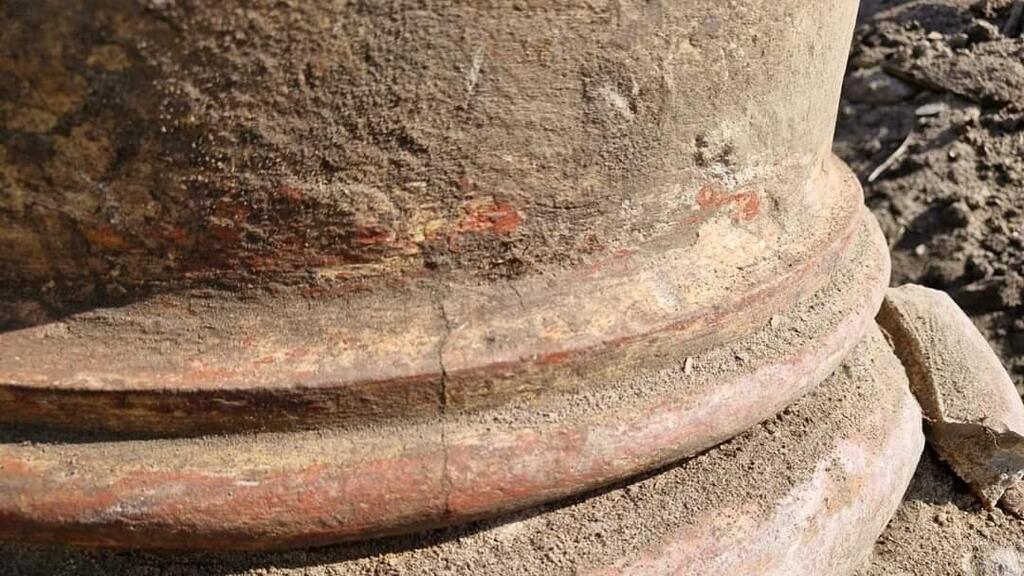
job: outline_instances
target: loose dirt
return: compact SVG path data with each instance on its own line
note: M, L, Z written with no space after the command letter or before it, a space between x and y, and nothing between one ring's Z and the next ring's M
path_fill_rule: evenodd
M1010 370L1019 391L1024 389L1024 236L1024 38L1020 37L1022 22L1012 0L968 1L964 0L866 1L854 40L834 150L855 169L865 186L867 203L879 219L892 246L895 285L912 282L948 291L982 330ZM874 183L868 180L877 171Z
M983 510L966 485L956 478L931 450L927 450L903 503L876 545L871 560L854 576L1018 576L1024 573L1024 523L997 509L990 512Z
M1021 3L1010 0L971 1L961 0L866 0L862 5L861 23L854 38L834 150L851 165L864 183L868 205L879 219L893 249L893 284L913 282L945 290L966 310L998 352L1020 391L1024 388L1024 325L1022 301L1024 174L1024 41L1021 36ZM969 489L929 450L901 507L876 546L874 556L857 576L987 576L1024 574L1024 524L999 510L985 511Z

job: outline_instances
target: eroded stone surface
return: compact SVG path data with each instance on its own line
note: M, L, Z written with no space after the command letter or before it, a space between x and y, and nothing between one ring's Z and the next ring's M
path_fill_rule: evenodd
M779 415L743 435L682 464L602 492L493 521L417 535L307 551L252 555L163 555L90 552L7 545L0 549L11 565L31 570L58 571L61 566L73 566L82 574L118 573L128 567L195 575L218 571L253 575L502 574L531 575L576 574L670 574L790 576L845 576L861 563L898 504L916 466L924 442L918 408L908 390L903 368L874 327L839 369L816 390Z
M845 54L855 16L857 1L746 0L740 3L694 0L685 3L599 2L522 3L506 0L479 5L439 1L348 3L250 1L198 2L115 0L12 0L1 5L0 118L0 296L0 323L32 323L74 305L108 304L187 286L357 291L424 276L496 281L580 267L595 257L625 250L676 225L687 229L686 244L706 220L718 215L734 228L760 236L799 224L819 200L808 185L828 153Z
M889 290L878 319L893 341L894 348L906 367L912 388L929 422L929 438L942 458L968 483L987 506L994 507L1006 489L1020 480L1024 472L1024 408L1009 376L982 335L957 305L945 293L914 285Z
M16 429L0 429L0 495L1 537L125 547L200 548L276 548L329 543L468 521L581 493L670 463L722 442L780 411L830 375L868 329L884 293L888 275L886 245L877 228L864 227L849 258L834 268L827 286L746 337L692 356L677 352L636 370L596 376L585 387L568 393L552 391L487 410L376 420L353 418L333 426L310 419L323 427L309 432L154 439L80 438L68 432L24 436Z

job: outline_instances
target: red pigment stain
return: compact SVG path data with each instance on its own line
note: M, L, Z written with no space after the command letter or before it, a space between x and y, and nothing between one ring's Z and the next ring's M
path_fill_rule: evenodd
M175 227L170 227L163 230L163 238L180 247L188 246L188 233L184 228L173 226Z
M9 475L16 475L33 477L37 472L25 462L18 458L7 458L0 461L0 469Z
M572 353L567 351L562 351L544 355L539 362L542 365L559 365L567 362L572 358Z
M241 241L241 235L236 227L229 225L214 224L210 222L209 228L216 239L223 245L227 245L237 243Z
M750 221L756 218L760 213L760 200L756 192L748 190L743 190L733 193L728 193L718 184L709 184L702 187L698 192L697 201L700 211L720 208L726 206L732 206L733 212L732 216L735 221ZM695 216L686 220L691 223L699 219Z
M627 261L639 250L633 249L620 249L615 251L608 257L598 261L582 271L579 278L589 278L610 267L627 265Z
M290 202L298 202L303 200L304 195L302 191L294 187L286 185L279 186L274 192L276 196L280 197Z
M356 232L355 237L356 243L363 246L385 244L391 239L391 235L388 230L374 227L359 228Z
M124 237L110 226L103 226L84 230L83 232L91 246L109 250L122 250L127 248L127 243Z
M459 228L464 231L488 231L500 234L509 234L518 228L522 222L522 218L512 205L506 201L495 201L490 203L472 208L459 224Z
M232 371L216 368L204 366L198 366L187 370L180 377L181 382L186 384L217 383L228 380L235 375Z

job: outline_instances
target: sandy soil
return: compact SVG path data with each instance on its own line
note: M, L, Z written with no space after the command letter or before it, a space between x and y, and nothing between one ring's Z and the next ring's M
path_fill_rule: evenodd
M998 509L990 512L982 509L969 491L929 449L925 455L903 503L876 545L872 558L855 576L1019 576L1024 574L1024 523Z

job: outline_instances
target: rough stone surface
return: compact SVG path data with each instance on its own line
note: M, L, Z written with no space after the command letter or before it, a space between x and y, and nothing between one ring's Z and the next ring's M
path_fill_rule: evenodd
M907 369L911 386L928 420L929 438L939 454L969 484L988 507L994 507L1008 488L1024 477L1024 408L1009 376L981 334L951 298L943 292L913 285L889 290L877 320L892 340L896 351Z
M852 28L857 0L748 0L734 3L700 0L679 3L498 1L482 5L436 1L341 2L73 0L11 0L0 12L0 266L1 326L40 322L73 306L118 303L150 293L188 286L352 291L429 277L488 282L583 266L594 255L617 253L678 223L693 233L692 206L727 215L755 234L791 225L817 201L808 184L827 156L846 46Z
M703 223L697 247L677 244L674 236L653 241L625 255L601 257L592 267L483 287L454 282L425 289L381 289L347 297L312 298L289 293L263 294L212 292L161 295L123 307L99 309L28 329L0 333L0 422L144 434L190 434L236 430L279 430L493 407L512 400L587 388L603 378L625 377L667 357L696 354L751 333L773 316L786 315L799 300L826 286L838 262L849 262L869 225L877 241L875 222L866 223L859 186L847 169L834 159L822 174L820 212L808 226L781 237L763 238L720 216ZM866 273L863 280L874 287L879 275L888 276L886 254L863 254L878 273ZM83 416L69 421L64 415L72 410Z
M785 411L743 435L682 464L591 496L494 521L407 538L390 539L311 551L254 555L173 555L97 552L0 545L0 562L8 571L43 572L50 574L172 573L190 576L214 572L251 575L408 574L651 574L694 573L708 576L750 574L765 576L845 576L861 563L899 501L917 463L924 442L918 409L909 392L903 370L877 329L872 329L839 370L816 390Z
M1007 489L999 503L1000 508L1024 521L1024 483L1019 482Z
M581 390L522 398L489 410L378 420L357 419L305 433L211 436L171 439L76 435L68 432L43 434L14 428L0 429L0 495L1 538L129 547L194 548L279 548L328 543L463 522L578 494L677 461L728 439L780 411L829 376L872 325L888 279L887 257L879 230L865 227L846 260L836 265L827 286L744 338L692 356L679 351L625 375L598 375Z

